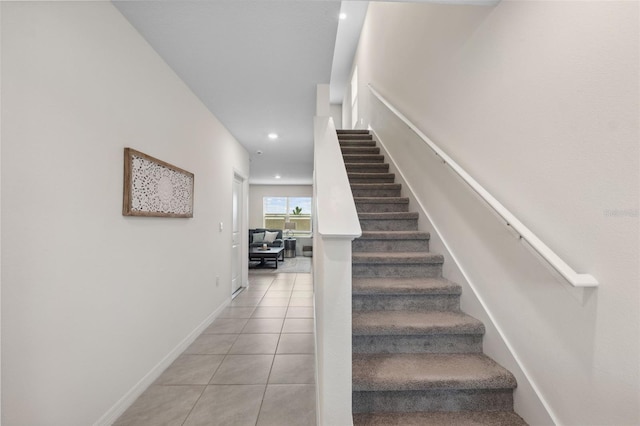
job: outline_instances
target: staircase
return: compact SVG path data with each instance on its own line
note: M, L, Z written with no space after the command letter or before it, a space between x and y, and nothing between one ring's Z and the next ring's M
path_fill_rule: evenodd
M483 323L460 311L461 286L442 278L443 256L429 251L429 234L418 230L418 214L409 210L409 199L401 196L401 185L394 183L395 178L368 131L359 130L338 130L338 137L363 233L353 244L352 264L353 278L353 403L354 425L527 425L513 410L513 390L517 383L512 374L482 353Z

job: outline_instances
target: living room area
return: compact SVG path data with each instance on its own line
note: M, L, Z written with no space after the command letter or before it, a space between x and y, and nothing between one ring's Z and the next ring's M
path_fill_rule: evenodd
M249 217L249 275L256 274L283 273L310 273L312 261L312 200L313 190L311 185L266 185L250 184L249 189L248 205Z

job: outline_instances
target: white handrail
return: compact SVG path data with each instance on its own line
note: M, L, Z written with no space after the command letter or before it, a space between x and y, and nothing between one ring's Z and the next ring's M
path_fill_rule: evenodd
M399 118L435 152L444 162L505 221L506 225L513 229L519 236L520 240L524 240L530 247L568 282L575 287L598 287L598 282L591 274L581 274L576 272L529 229L523 224L505 207L497 200L472 177L421 131L377 91L372 85L368 84L369 89L383 104Z

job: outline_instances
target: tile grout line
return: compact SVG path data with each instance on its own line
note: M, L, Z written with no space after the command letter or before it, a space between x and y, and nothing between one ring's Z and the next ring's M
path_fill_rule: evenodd
M266 382L264 390L256 418L255 426L257 426L263 406L267 388L269 384L269 380L273 369L273 366L275 362L275 358L277 351L278 346L280 342L281 333L280 334L276 346L269 371L269 373L267 376ZM281 328L281 332L284 326L284 318L283 320L283 324ZM286 315L286 310L285 312L285 317Z
M181 424L181 426L183 426L190 416L198 403L204 394L211 381L215 375L226 359L230 350L233 345L234 344L232 344L227 351L220 363L215 369L211 376L205 385L201 393L187 414L187 415ZM236 339L237 341L237 336Z
M211 385L211 381L229 355L229 353L234 345L237 341L245 327L249 324L248 319L244 326L241 328L239 333L236 333L236 337L234 341L224 355L224 356L220 363L215 369L204 386L202 391L182 422L180 426L184 426L190 416L193 412L196 406L201 399L205 392L208 386ZM263 393L263 399L266 392L266 384ZM255 312L256 306L254 306L251 315ZM264 294L260 299L259 304L264 297ZM244 290L241 292L244 293ZM274 357L275 360L275 354ZM272 362L273 365L273 359Z

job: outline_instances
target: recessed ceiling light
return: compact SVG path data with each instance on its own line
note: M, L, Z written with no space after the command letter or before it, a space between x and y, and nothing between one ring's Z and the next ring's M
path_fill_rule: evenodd
M269 132L268 137L270 140L274 140L278 139L278 134L274 133L270 133Z
M279 179L282 177L279 175L275 175L275 179Z
M339 19L342 20L346 19L347 18L347 14L345 13L340 13L339 15Z
M258 155L262 155L263 153L263 151L261 150L257 150L256 153Z

